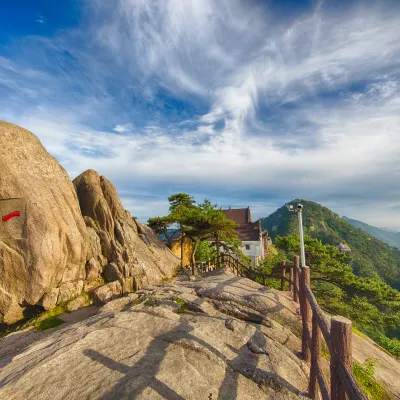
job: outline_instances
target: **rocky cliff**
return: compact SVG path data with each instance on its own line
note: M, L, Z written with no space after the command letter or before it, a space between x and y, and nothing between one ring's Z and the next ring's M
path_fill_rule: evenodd
M47 309L77 296L84 290L92 291L98 301L106 301L134 288L140 288L144 283L149 284L171 277L179 261L148 227L135 221L123 207L114 187L108 180L91 170L84 172L72 183L66 172L46 150L34 134L18 126L0 120L0 211L3 217L18 210L19 215L6 221L0 220L0 322L11 323L23 318L26 307L37 305ZM108 283L104 287L94 289L101 284L103 279Z
M89 242L89 250L87 254L86 271L86 278L88 282L95 281L102 275L106 281L111 283L109 287L117 287L117 294L125 293L162 280L170 278L178 264L178 260L151 229L145 225L140 223L132 218L129 212L124 209L113 185L104 177L99 175L96 171L88 170L77 177L73 182L76 188L82 214L87 227ZM98 295L98 291L94 291L95 295Z
M4 202L17 198L23 201L24 210L12 210L24 212L21 216L4 222L0 219L0 231L4 232L10 225L21 224L21 234L2 234L0 240L0 321L13 322L23 317L24 308L28 305L37 304L45 293L63 283L81 281L85 278L85 265L87 250L87 232L81 213L74 188L66 172L41 144L37 137L30 132L10 123L0 122L0 200ZM22 207L20 202L14 207Z

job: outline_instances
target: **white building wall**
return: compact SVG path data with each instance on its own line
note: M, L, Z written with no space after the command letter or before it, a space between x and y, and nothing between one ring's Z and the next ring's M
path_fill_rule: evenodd
M261 261L264 256L264 247L261 240L257 241L247 241L241 242L244 244L240 248L244 255L250 257L252 264L253 267L256 267Z

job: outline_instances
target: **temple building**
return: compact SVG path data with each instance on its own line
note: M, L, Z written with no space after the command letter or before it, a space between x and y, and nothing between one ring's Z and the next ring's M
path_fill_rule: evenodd
M266 230L263 231L261 227L261 221L259 220L252 222L250 208L232 209L230 206L228 210L221 210L227 218L233 220L239 225L237 229L239 239L242 243L240 249L244 255L249 257L251 259L252 267L258 266L266 255L268 248L268 243L270 243L270 239Z

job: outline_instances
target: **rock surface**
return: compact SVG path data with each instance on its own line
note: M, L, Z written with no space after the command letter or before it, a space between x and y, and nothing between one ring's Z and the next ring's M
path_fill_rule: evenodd
M162 280L171 278L176 268L179 264L179 259L172 253L149 227L136 221L123 207L114 186L105 178L93 170L87 170L76 178L73 182L76 188L81 210L87 227L89 240L89 249L86 266L87 280L97 279L101 272L106 282L120 282L124 293Z
M102 308L98 314L84 321L39 333L36 341L30 331L9 336L0 341L0 397L10 399L118 399L262 399L301 399L307 388L308 367L294 354L301 347L299 339L277 321L295 323L295 306L279 292L266 289L244 278L220 274L191 282L183 277L174 282L149 286L138 291L137 296L130 296L112 301ZM235 308L241 314L265 312L270 323L252 323L232 316ZM216 306L225 292L230 296L230 307L221 312Z
M116 281L114 281L101 286L97 288L92 291L92 295L96 303L104 303L102 304L108 303L108 302L121 296L122 294L122 286L120 282Z
M9 226L21 223L22 235L4 234L0 235L0 322L11 323L21 318L25 305L38 303L42 296L62 283L80 280L85 277L85 266L87 250L87 231L79 207L75 190L66 172L59 164L45 149L35 135L24 129L12 124L0 121L0 195L0 199L22 198L27 209L21 210L21 216L2 223L0 230L5 230Z
M0 121L0 213L2 217L18 210L20 215L0 224L0 323L10 324L22 318L25 307L32 305L39 305L46 309L79 296L82 290L89 291L97 287L104 277L107 282L118 281L122 287L118 294L125 293L148 284L171 278L179 261L150 228L135 221L123 207L114 187L109 181L92 170L87 171L76 178L73 185L66 172L52 156L48 153L34 134L13 124Z
M67 323L60 327L40 332L29 330L14 333L0 340L0 398L15 399L33 399L37 397L44 399L113 399L151 399L210 399L288 399L302 397L307 387L308 368L297 356L301 343L296 335L301 324L296 315L297 306L285 293L263 287L246 279L218 272L191 282L186 275L179 275L173 282L149 286L112 301L99 309L92 306L59 316ZM353 358L360 362L371 356L376 360L376 376L395 400L400 398L399 362L386 354L370 340L353 335ZM220 304L223 300L229 304L222 313ZM329 375L329 363L323 363L322 367ZM245 321L231 315L244 315ZM264 320L259 319L260 312L264 314ZM251 317L260 322L250 322Z
M375 369L374 378L380 382L388 393L391 399L396 400L400 400L400 361L391 356L371 339L365 336L361 337L357 334L353 334L353 358L361 363L365 362L369 357L375 360Z

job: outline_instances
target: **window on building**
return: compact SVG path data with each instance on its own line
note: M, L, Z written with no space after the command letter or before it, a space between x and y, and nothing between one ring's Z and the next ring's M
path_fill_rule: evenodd
M245 245L246 250L250 250L250 245Z

